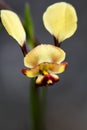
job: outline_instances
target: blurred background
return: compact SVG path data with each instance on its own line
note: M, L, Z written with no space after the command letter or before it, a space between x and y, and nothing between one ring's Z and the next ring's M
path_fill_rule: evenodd
M87 14L86 16L87 11L86 0L67 0L65 1L70 3L76 8L78 16L78 27L77 31L74 36L73 36L65 41L63 43L61 47L66 51L67 55L66 60L69 64L69 65L66 71L62 74L60 74L60 82L54 85L47 88L47 98L46 121L46 130L87 130L87 29ZM1 31L0 29L0 130L31 130L30 127L30 119L29 106L28 104L30 99L29 96L29 82L30 80L21 73L21 69L24 67L23 60L23 55L16 41L10 37L9 37L4 28L3 27ZM53 41L52 37L46 30L43 25L42 19L42 15L45 10L49 5L60 1L56 0L37 0L39 1L31 0L23 0L19 1L11 0L5 0L8 5L22 18L24 17L24 6L27 1L30 4L33 21L34 24L36 37L39 39L40 43L53 43Z

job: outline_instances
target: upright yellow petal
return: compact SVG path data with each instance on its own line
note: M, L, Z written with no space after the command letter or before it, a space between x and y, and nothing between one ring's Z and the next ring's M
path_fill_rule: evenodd
M6 10L1 10L1 19L2 23L9 35L10 35L18 42L20 46L24 46L23 45L26 39L26 35L24 29L20 20L16 13L12 12L14 11Z
M24 59L24 65L27 67L31 68L38 65L39 64L44 63L42 62L54 63L58 63L62 62L65 58L65 54L66 55L64 51L60 48L49 44L43 44L39 45L31 50L28 54L27 53Z
M59 42L61 42L66 39L72 36L75 32L77 28L77 15L75 9L71 4L64 2L58 2L60 3L56 3L48 7L44 14L43 15L43 22L46 29L53 35L55 35L53 36L57 38L55 39L58 39Z

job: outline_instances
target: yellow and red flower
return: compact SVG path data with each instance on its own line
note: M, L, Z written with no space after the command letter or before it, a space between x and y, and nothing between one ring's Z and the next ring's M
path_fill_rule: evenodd
M11 36L17 41L21 48L23 52L24 56L24 65L28 68L22 69L22 73L28 77L31 78L36 78L36 84L39 86L45 85L49 85L59 81L59 77L58 74L64 72L67 66L67 62L63 62L65 59L66 53L60 48L56 46L49 44L42 44L37 46L31 50L27 53L25 44L26 38L26 34L21 22L17 14L12 11L8 10L1 10L1 20L3 25L10 36ZM58 42L59 44L66 39L72 36L75 32L77 28L77 16L76 12L74 8L71 4L64 2L58 2L60 3L56 3L48 7L44 14L43 15L43 22L45 27L55 38Z
M33 78L31 77L36 77L36 84L39 85L39 86L52 84L58 81L59 81L59 76L56 74L62 73L65 69L67 65L67 62L61 62L64 61L65 57L65 53L62 49L52 45L48 44L42 44L38 46L33 49L25 56L24 61L24 65L29 68L27 69L22 69L22 72L28 77Z

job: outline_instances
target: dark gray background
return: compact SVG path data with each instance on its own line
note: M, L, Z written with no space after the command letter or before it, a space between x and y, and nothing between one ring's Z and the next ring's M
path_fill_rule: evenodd
M63 42L62 47L67 53L67 57L66 60L69 64L68 68L65 73L59 75L61 79L60 82L52 86L47 89L47 105L46 122L46 126L47 130L87 130L87 9L86 0L66 0L66 2L68 2L74 5L77 11L79 21L78 22L78 29L75 35ZM24 66L23 63L23 56L21 51L18 45L15 40L8 36L4 29L0 31L0 130L28 130L30 125L29 126L30 119L28 122L28 113L29 107L28 109L29 95L29 79L23 75L20 71ZM29 1L23 0L6 0L6 1L13 9L16 12L23 18L24 10L24 3L29 2L31 9L32 15L34 22L35 29L35 33L37 37L41 43L53 43L53 40L51 36L45 29L42 22L42 15L45 10L47 6L58 1L59 0L27 0Z

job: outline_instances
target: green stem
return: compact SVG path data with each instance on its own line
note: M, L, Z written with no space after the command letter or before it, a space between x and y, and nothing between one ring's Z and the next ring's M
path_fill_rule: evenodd
M39 89L41 89L39 95L40 93L40 99L39 97L40 101L40 114L41 118L40 118L42 129L40 130L45 130L45 119L46 105L46 89L48 89L44 86Z
M31 110L30 108L31 112L31 122L32 130L45 130L45 108L46 94L46 87L43 87L39 88L41 87L37 88L35 85L35 82L33 78L31 81L30 94L30 104L31 108L30 106Z

